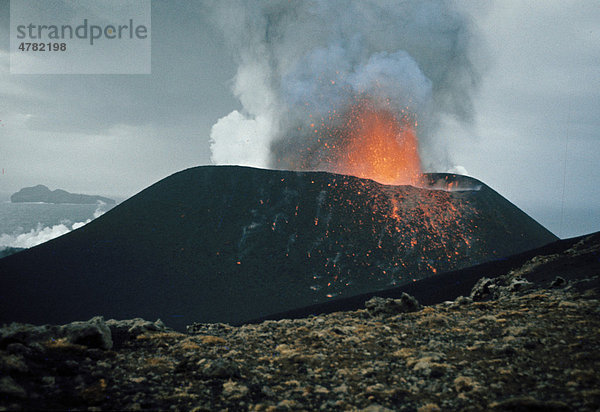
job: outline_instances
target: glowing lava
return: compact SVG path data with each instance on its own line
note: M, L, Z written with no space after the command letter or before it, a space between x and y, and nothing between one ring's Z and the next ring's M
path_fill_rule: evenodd
M342 158L341 168L348 174L363 178L369 178L384 184L414 184L421 174L421 167L415 130L406 121L401 122L389 111L380 109L376 110L365 104L360 104L352 110L347 126L349 133L349 143L346 157Z
M368 99L364 99L352 105L341 118L341 125L330 134L325 145L327 154L329 169L335 172L374 180L380 183L392 185L417 184L422 173L416 134L413 126L407 118L400 119L389 109L380 107Z

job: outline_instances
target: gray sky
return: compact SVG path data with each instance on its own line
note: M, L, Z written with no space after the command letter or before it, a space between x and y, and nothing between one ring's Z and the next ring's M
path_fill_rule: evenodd
M230 90L237 67L225 47L222 33L214 27L196 1L152 1L152 75L9 75L8 0L0 0L0 170L0 192L14 192L22 187L42 184L71 191L127 197L179 169L210 163L209 134L216 121L241 106ZM559 236L564 237L600 230L600 90L600 6L596 0L573 2L555 1L533 2L499 0L486 7L471 7L476 1L457 2L468 10L481 32L482 55L477 57L485 67L480 88L475 98L475 123L467 128L449 119L442 129L451 160L516 204Z

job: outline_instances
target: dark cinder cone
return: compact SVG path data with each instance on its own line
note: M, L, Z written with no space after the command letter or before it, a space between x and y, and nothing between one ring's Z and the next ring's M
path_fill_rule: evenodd
M170 326L182 330L192 322L240 322L304 306L391 287L528 250L555 241L556 237L488 186L472 178L446 174L425 174L423 187L381 185L369 180L321 172L288 172L228 166L204 166L185 170L159 181L82 228L44 244L0 260L0 322L63 323L99 315L109 318L160 318Z

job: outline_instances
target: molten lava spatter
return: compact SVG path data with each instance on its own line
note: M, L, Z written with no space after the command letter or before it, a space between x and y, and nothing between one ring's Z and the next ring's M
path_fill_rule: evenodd
M350 112L345 127L348 131L347 138L346 155L339 158L339 169L347 174L363 178L369 178L383 184L415 184L421 174L421 167L415 131L405 120L401 121L391 112L385 109L377 109L368 104L362 103L354 106Z
M353 103L341 114L335 113L326 120L324 118L319 126L311 123L310 128L318 135L319 149L319 168L324 168L328 171L374 180L382 184L397 185L417 185L422 173L415 128L416 122L404 113L397 114L386 105L367 98L362 98Z

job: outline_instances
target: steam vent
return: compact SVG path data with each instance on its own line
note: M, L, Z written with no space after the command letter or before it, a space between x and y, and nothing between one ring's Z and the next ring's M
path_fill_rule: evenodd
M0 323L15 321L31 323L62 323L94 317L162 319L167 325L181 330L193 322L217 322L240 323L272 314L369 292L387 289L542 246L556 240L555 236L489 187L473 178L449 174L426 174L416 186L385 186L370 180L322 172L289 172L225 166L208 166L186 169L154 184L87 225L54 240L0 260Z

